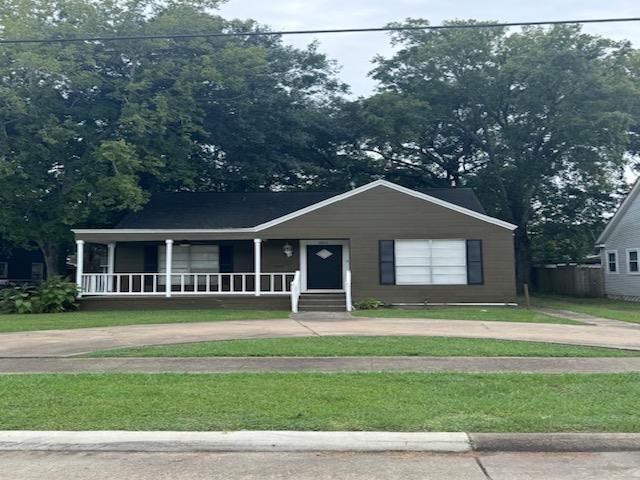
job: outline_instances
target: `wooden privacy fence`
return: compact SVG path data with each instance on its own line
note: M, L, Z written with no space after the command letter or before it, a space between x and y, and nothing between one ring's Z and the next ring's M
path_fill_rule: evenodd
M533 269L533 282L535 290L540 293L544 293L573 296L582 297L597 297L604 296L604 282L602 269L600 265L562 265L560 266L551 266L537 267Z

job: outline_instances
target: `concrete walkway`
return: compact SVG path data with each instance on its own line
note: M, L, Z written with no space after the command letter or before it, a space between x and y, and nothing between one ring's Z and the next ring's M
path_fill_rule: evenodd
M36 357L69 356L110 348L221 340L287 337L352 335L377 336L397 335L458 337L546 342L640 350L640 329L554 324L467 321L450 320L369 318L347 318L328 320L298 320L292 319L235 321L121 326L113 327L5 333L0 335L0 357Z
M545 308L535 308L535 311L554 317L570 319L587 324L592 325L610 327L619 327L640 329L640 324L618 320L595 316L583 313L560 309L543 307Z
M54 358L0 358L0 374L47 373L224 373L249 372L418 372L422 373L443 372L486 373L508 372L523 373L617 373L640 372L640 358L559 358L537 357L265 357L161 358Z

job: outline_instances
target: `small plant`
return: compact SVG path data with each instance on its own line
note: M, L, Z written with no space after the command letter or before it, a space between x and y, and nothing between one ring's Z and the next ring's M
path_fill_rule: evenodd
M75 310L77 307L76 299L77 293L77 287L74 283L58 277L53 277L48 280L37 285L28 284L8 286L0 291L0 312L5 313L16 313L20 314L37 313L54 313Z
M76 297L78 292L76 284L59 277L52 277L39 285L36 294L36 300L38 304L38 311L42 313L56 313L77 309Z
M360 301L355 303L354 305L357 310L371 310L383 308L386 305L381 301L374 298L365 298Z

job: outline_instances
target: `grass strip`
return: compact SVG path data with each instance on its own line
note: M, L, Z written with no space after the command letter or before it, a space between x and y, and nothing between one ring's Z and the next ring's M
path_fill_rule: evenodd
M95 352L87 355L91 357L291 357L388 356L433 356L437 357L464 356L573 357L640 357L640 351L621 350L608 348L576 346L534 342L444 337L399 336L379 336L375 337L353 336L328 336L326 337L310 337L240 340L218 341L114 349Z
M380 373L341 374L265 374L155 374L8 375L0 377L0 429L53 430L196 430L201 431L251 429L263 430L465 431L482 432L636 432L640 430L640 410L637 405L640 394L640 374L577 374L555 375L527 374L448 374Z
M9 332L43 330L52 330L148 324L155 324L244 320L289 318L290 312L284 311L215 309L205 310L109 311L84 311L48 314L22 314L0 315L0 332Z
M353 315L361 317L396 318L417 318L432 319L511 322L569 324L582 324L575 321L551 316L522 308L510 307L488 307L484 308L468 307L429 307L431 308L410 309L390 308L356 311Z

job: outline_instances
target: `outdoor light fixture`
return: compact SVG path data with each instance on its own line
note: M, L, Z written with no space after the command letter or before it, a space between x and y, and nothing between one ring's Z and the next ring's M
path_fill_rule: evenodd
M283 253L289 258L293 256L293 246L291 245L287 242L283 247Z

